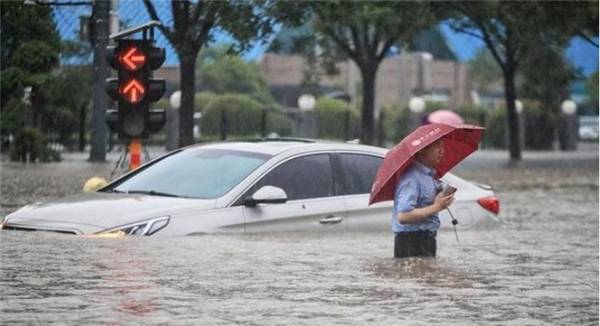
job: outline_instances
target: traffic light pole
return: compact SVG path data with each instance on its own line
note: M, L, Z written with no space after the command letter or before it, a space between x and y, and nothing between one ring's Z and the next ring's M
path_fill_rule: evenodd
M94 60L93 101L92 125L90 134L91 142L91 148L89 161L98 161L102 162L106 160L106 144L107 128L105 115L108 102L108 98L105 89L105 81L108 76L107 63L105 59L108 42L109 33L110 1L102 0L94 0L93 5L94 33L93 38Z
M165 91L165 79L153 79L153 71L161 66L165 59L165 49L154 46L154 36L153 29L161 24L155 21L151 21L145 24L119 32L110 36L118 45L107 48L106 59L112 68L117 70L118 77L106 79L106 91L117 104L117 110L109 110L107 122L113 131L117 132L125 144L123 157L129 156L129 170L133 170L141 166L142 144L141 139L148 137L151 133L158 132L162 127L166 119L164 110L152 110L150 106L153 102L159 101ZM142 32L142 39L127 38L131 35Z
M142 146L141 138L137 137L135 137L130 140L129 147L129 153L130 157L129 162L129 170L133 170L138 168L141 164L141 160Z

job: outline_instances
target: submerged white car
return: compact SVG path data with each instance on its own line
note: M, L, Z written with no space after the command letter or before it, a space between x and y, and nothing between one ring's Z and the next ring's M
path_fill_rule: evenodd
M381 229L389 229L392 217L392 200L368 206L372 182L387 151L383 148L345 143L332 143L282 139L254 142L224 143L187 147L164 155L121 177L94 193L83 194L45 203L33 203L5 217L3 230L50 231L83 235L106 236L139 235L167 236L215 233L245 233L295 231L359 231ZM449 172L442 180L458 188L454 202L450 209L459 222L459 228L498 223L499 203L490 187L469 182ZM449 214L445 210L439 214L444 228L452 225Z

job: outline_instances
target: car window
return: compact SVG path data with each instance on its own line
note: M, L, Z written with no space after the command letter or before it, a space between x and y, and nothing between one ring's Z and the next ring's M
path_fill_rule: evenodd
M333 179L329 154L316 154L293 159L282 164L271 171L249 190L243 198L249 197L255 192L264 186L268 185L278 187L284 190L288 196L288 200L293 200L334 196Z
M151 191L155 193L171 194L176 196L209 199L218 198L230 190L271 157L270 155L244 151L200 148L185 150L167 157L147 167L130 177L115 185L114 191L133 192Z
M375 156L358 154L339 154L338 156L341 167L342 177L341 188L341 193L345 195L360 194L370 193L373 181L384 159Z

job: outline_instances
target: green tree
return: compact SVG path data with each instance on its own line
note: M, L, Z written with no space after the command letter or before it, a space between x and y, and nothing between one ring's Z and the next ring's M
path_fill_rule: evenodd
M558 114L559 109L562 102L569 97L569 85L578 77L574 67L566 61L563 48L552 46L539 47L540 48L523 59L521 85L519 85L519 90L522 94L522 98L536 100L541 105L541 109L550 110L554 114ZM550 133L542 136L552 138L553 134ZM540 67L553 67L550 69L540 69Z
M203 55L202 51L197 62L196 79L201 90L211 92L216 94L235 93L247 94L248 95L264 104L270 104L274 101L271 97L267 81L260 67L254 63L245 62L239 55L233 54L227 54L226 50L223 48L214 52L212 49L208 55Z
M349 59L353 61L358 67L362 77L363 95L361 114L361 143L372 144L375 139L374 107L377 72L380 64L388 53L390 48L397 42L403 40L407 42L415 33L432 25L436 20L436 13L433 9L433 5L427 2L417 2L383 1L379 2L361 1L346 2L338 1L329 1L325 2L283 2L275 6L272 14L285 25L292 26L299 26L311 18L316 33L315 36L322 61L328 63Z
M0 60L0 64L4 70L6 64L10 64L15 56L15 51L22 45L27 42L36 41L41 41L48 44L55 50L59 49L60 40L54 23L52 17L52 9L47 6L26 5L23 1L0 1L0 22L2 33L0 33L0 41L2 45L0 49L1 56Z
M15 1L0 1L0 32L1 43L0 74L2 97L0 111L2 117L0 127L0 135L5 136L18 133L25 123L33 125L40 117L47 99L44 95L41 87L52 80L51 72L58 64L58 57L60 49L60 42L52 16L52 10L46 6L31 6ZM32 87L31 106L25 106L22 100L24 87ZM34 137L40 132L31 132Z
M83 142L82 136L81 123L85 124L86 112L88 109L92 96L90 87L82 87L82 85L89 85L92 81L92 74L91 67L85 66L80 67L66 67L55 71L52 80L43 87L43 95L46 99L46 103L42 110L42 130L57 132L59 135L59 141L71 149L73 144L71 137L75 130L79 130L80 134L80 142Z
M563 3L541 3L536 1L524 2L507 2L501 1L479 2L465 2L449 2L448 7L459 15L453 20L452 26L455 30L478 38L482 40L502 71L509 129L509 150L511 160L520 160L522 151L519 140L520 129L515 104L517 97L516 77L518 72L527 56L548 46L563 47L571 36L571 31L561 30L555 26L557 9Z
M213 31L217 29L230 33L238 42L235 47L238 52L245 49L251 40L262 37L271 32L272 24L271 20L262 16L261 11L261 2L256 3L245 1L200 1L193 3L188 0L179 1L171 0L172 25L164 24L159 28L177 52L180 64L181 77L180 84L182 95L179 113L179 146L185 146L193 143L193 123L196 61L199 52L205 44L213 39ZM151 0L143 0L151 19L161 21Z
M485 92L492 92L498 85L502 86L502 72L494 58L486 48L482 48L477 51L476 55L467 64L469 78L477 90Z

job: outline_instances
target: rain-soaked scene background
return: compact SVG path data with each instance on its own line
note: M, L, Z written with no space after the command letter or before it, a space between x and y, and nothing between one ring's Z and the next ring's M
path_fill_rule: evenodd
M486 324L509 325L542 324L598 324L598 147L589 145L577 152L577 160L558 152L525 153L525 159L518 167L509 167L505 152L489 151L474 154L454 171L463 178L493 185L501 203L501 227L480 230L458 230L460 245L451 230L443 230L438 237L438 259L393 260L393 239L390 232L331 233L327 234L289 233L262 235L224 235L166 238L93 239L46 233L1 232L0 303L3 324L55 323L80 324L96 323L107 324L318 324L445 325ZM28 166L2 162L2 214L7 213L28 202L78 192L90 174L109 177L113 163L90 165L76 155L58 164Z
M500 201L499 226L483 229L465 229L458 224L459 243L450 229L438 234L438 259L394 260L392 232L227 234L167 238L135 237L100 239L39 232L0 231L0 325L60 324L313 325L597 325L599 320L598 29L598 1L449 2L369 1L135 1L17 0L0 2L0 87L0 219L28 204L80 193L87 179L96 176L111 180L127 171L127 163L116 165L129 138L149 133L142 143L152 157L195 143L285 137L357 142L391 148L419 125L434 122L477 124L486 128L480 149L451 171L468 180L492 186ZM108 39L112 35L152 21L160 21L165 28L146 35L165 53L164 63L156 64L162 51L154 52L152 78L165 80L165 91L150 100L162 87L130 87L128 76L139 77L125 63L141 68L139 53ZM153 126L143 114L147 98L156 113ZM114 131L107 128L106 117L112 117ZM143 88L144 101L134 103ZM131 108L113 116L108 111ZM140 33L126 36L140 39Z

